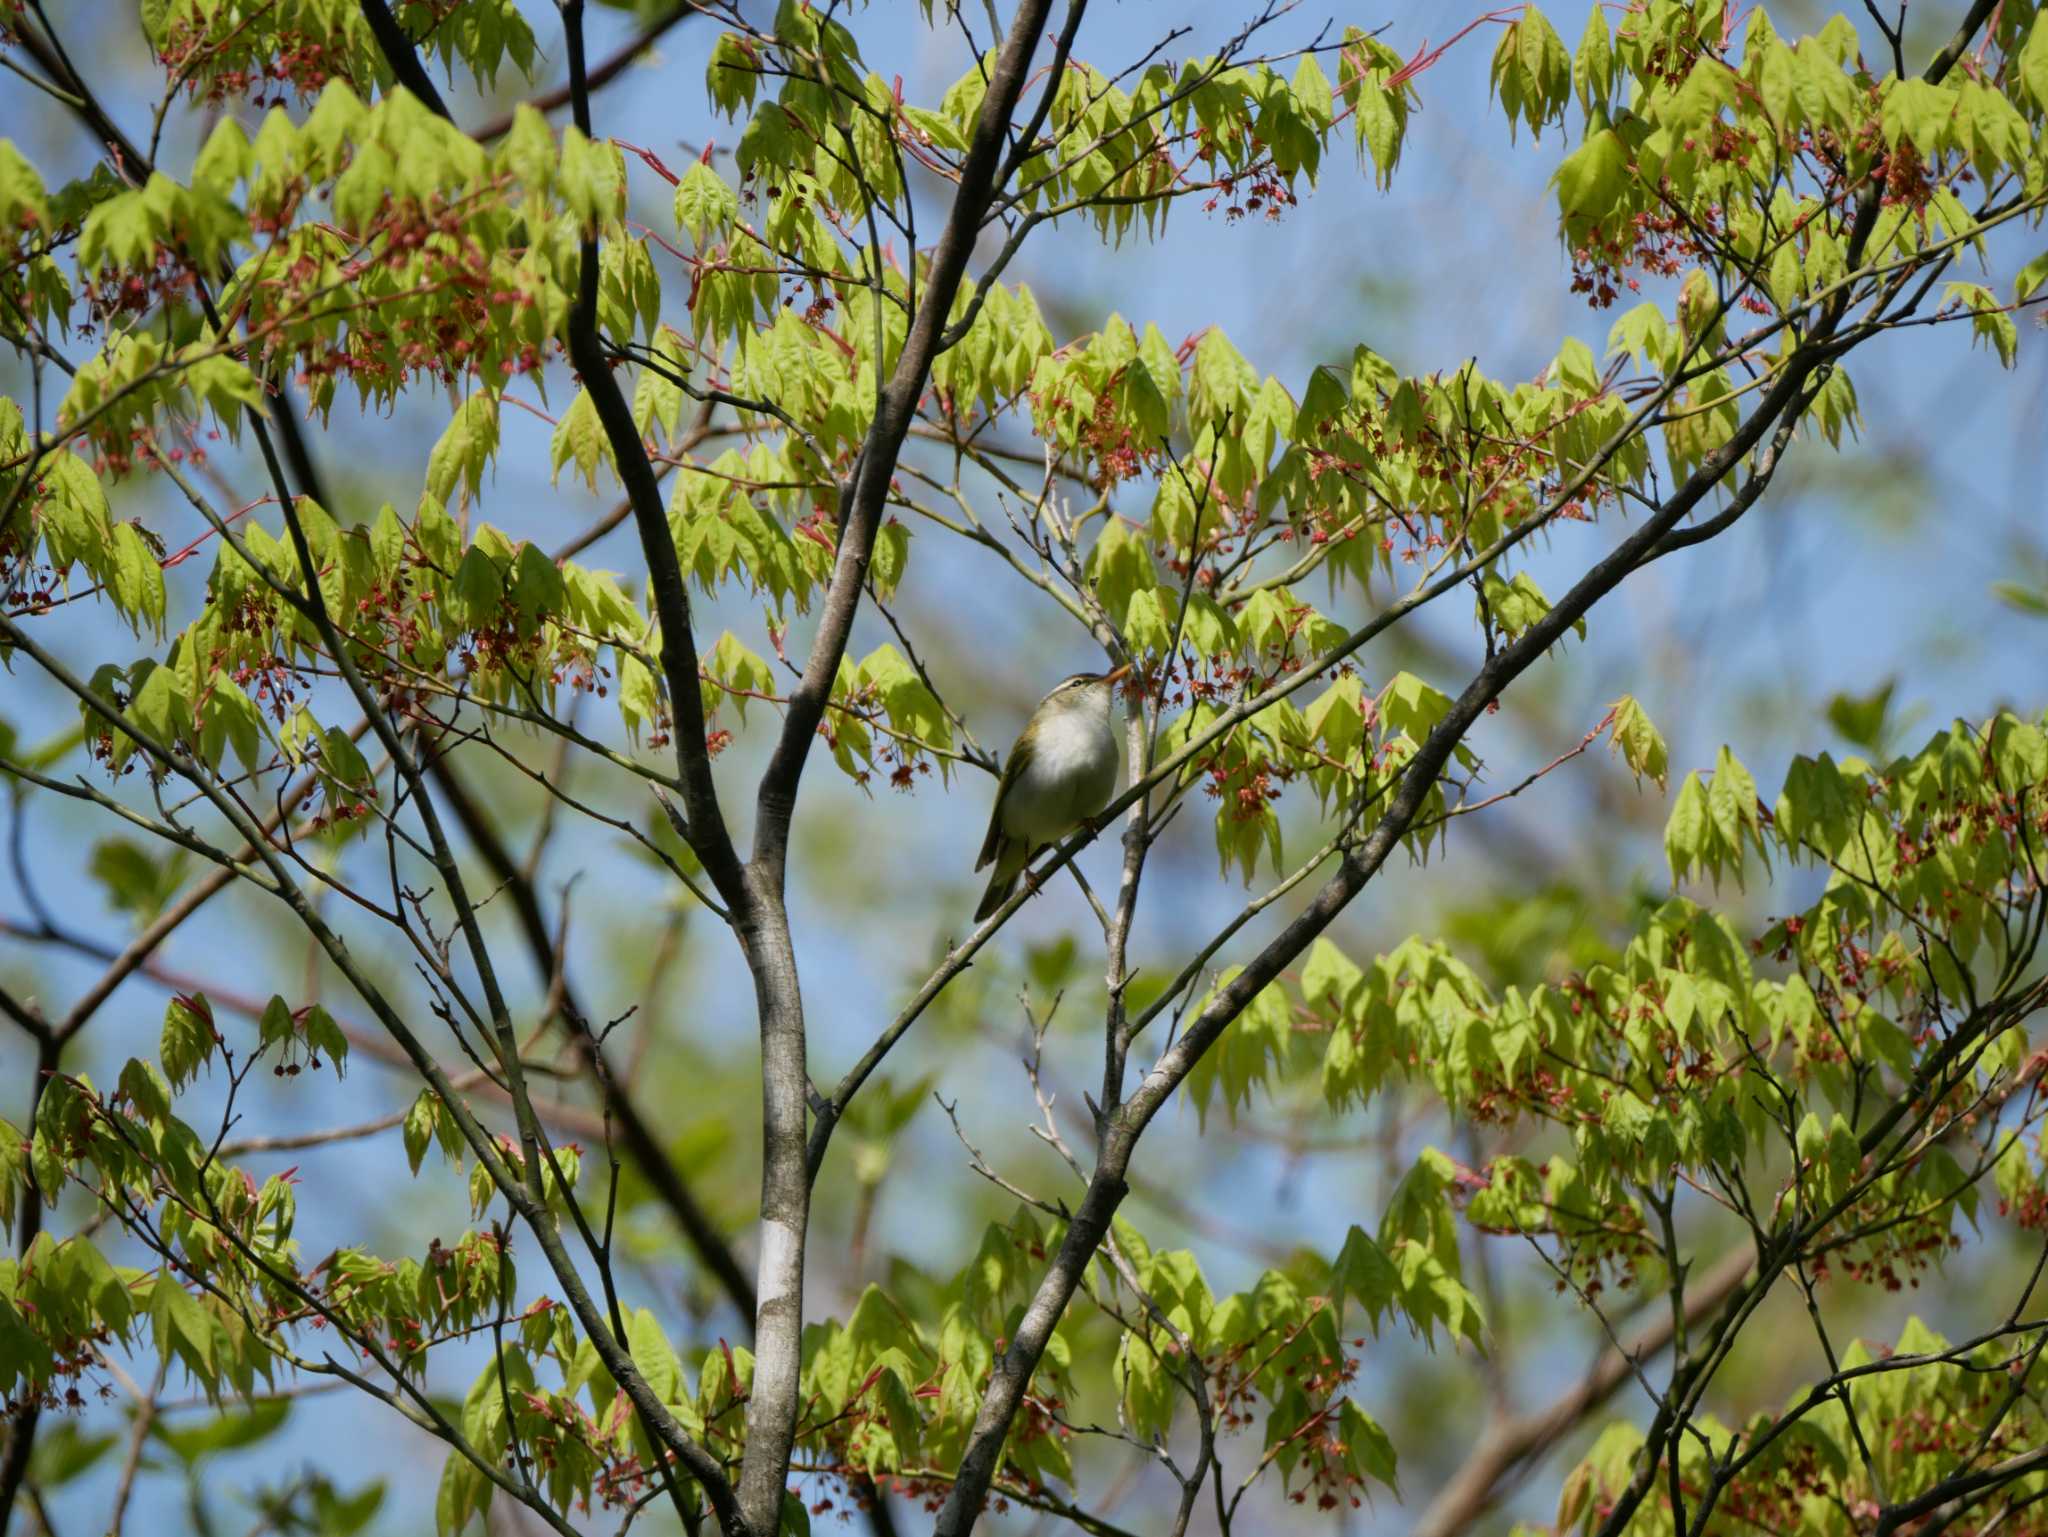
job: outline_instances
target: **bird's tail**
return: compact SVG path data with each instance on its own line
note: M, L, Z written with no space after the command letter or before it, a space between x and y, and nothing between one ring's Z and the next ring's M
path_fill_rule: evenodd
M1016 885L1017 877L1014 873L1006 877L999 868L994 874L974 914L973 921L977 924L984 922L997 911L1010 896Z
M997 848L990 882L975 912L973 921L978 924L992 916L1011 895L1023 870L1028 863L1031 851L1028 845L1017 839L1005 838Z

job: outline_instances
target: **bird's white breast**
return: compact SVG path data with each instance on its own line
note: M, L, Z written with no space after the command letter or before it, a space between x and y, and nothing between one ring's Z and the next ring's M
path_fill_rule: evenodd
M1007 835L1036 844L1056 841L1107 804L1115 789L1118 759L1115 737L1106 714L1078 710L1056 714L1042 721L1035 732L1031 757L1004 796L1003 825Z

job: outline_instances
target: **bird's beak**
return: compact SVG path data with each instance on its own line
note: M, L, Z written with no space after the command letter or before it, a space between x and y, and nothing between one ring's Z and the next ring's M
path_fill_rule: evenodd
M1112 684L1123 678L1131 672L1132 668L1130 663L1126 663L1101 676L1101 682Z

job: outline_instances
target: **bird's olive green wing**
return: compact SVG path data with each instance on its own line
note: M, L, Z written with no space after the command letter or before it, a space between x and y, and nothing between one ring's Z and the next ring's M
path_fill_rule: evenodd
M1019 738L1005 762L999 780L988 828L974 869L978 871L998 858L1005 838L1001 824L1002 812L1006 796L1018 776L1031 759L1030 740L1028 734Z

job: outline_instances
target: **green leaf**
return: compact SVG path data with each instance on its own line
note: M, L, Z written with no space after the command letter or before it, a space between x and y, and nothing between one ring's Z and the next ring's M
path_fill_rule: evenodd
M217 1382L214 1324L204 1308L167 1270L160 1272L149 1296L148 1311L152 1322L155 1344L159 1357L179 1359L194 1379L211 1391Z
M617 219L623 207L625 184L623 155L612 143L591 141L573 124L563 132L556 184L557 194L587 234L595 234L609 221Z
M139 1058L130 1058L123 1068L118 1083L119 1092L142 1119L153 1125L161 1125L170 1114L170 1088L162 1073L151 1064ZM0 1146L4 1146L6 1131L0 1128Z
M1495 623L1510 637L1519 637L1551 612L1548 598L1527 572L1517 572L1511 581L1504 581L1496 572L1488 571L1482 581L1483 600L1482 615L1490 612ZM1572 628L1583 639L1586 632L1585 620L1573 621Z
M152 1435L175 1453L188 1467L211 1454L242 1449L267 1439L283 1425L291 1406L288 1399L274 1398L257 1402L246 1409L226 1412L211 1420L197 1423L180 1422L174 1426L160 1419L152 1425Z
M941 705L911 664L890 644L884 643L862 660L855 674L862 685L872 686L879 695L892 727L917 742L948 749L952 745L951 725ZM772 680L765 663L756 660L764 683Z
M2016 303L2023 303L2032 297L2048 279L2048 252L2044 252L2022 267L2016 275L2014 286L2014 299Z
M1573 81L1583 108L1590 117L1597 110L1604 110L1612 94L1613 77L1611 36L1602 6L1596 4L1589 9L1588 19L1573 61Z
M736 34L728 32L721 35L712 49L706 72L707 89L718 109L729 118L754 101L763 69L750 44Z
M1829 701L1826 712L1829 722L1849 742L1874 754L1881 753L1887 730L1889 711L1895 688L1894 681L1887 681L1866 695L1858 696L1843 692L1835 694Z
M78 243L78 261L82 272L97 273L112 268L145 270L155 266L158 243L168 232L161 198L153 200L142 190L126 190L98 204L86 215Z
M485 629L495 624L505 595L503 573L481 546L472 544L464 554L454 574L453 594L457 602L457 613L464 629Z
M1312 947L1302 972L1302 988L1304 997L1312 1006L1323 1005L1341 1017L1348 1013L1365 983L1364 972L1329 939L1319 937Z
M154 632L161 636L167 603L163 572L157 556L134 524L125 522L115 526L107 579L108 589L117 609L138 627L146 619ZM59 456L64 461L73 461L74 455Z
M230 356L216 354L200 357L184 366L183 382L194 397L205 403L228 430L231 438L237 441L244 411L266 417L264 387L245 364ZM214 344L204 341L188 348L183 356L188 356Z
M1568 225L1575 220L1598 223L1617 205L1628 184L1627 150L1618 133L1604 128L1593 135L1558 167L1553 180L1558 189L1560 210Z
M1537 136L1547 121L1560 117L1573 86L1573 60L1550 22L1532 5L1504 29L1491 66L1491 83L1509 117L1511 128L1517 120L1525 121Z
M1312 53L1303 52L1291 81L1293 95L1305 112L1320 126L1326 126L1334 120L1335 102L1329 79Z
M199 752L210 768L219 770L225 749L231 747L245 770L254 773L258 767L262 744L262 719L254 703L232 679L220 673L209 681L201 712Z
M223 116L215 125L195 161L191 180L194 186L205 186L225 195L248 172L254 160L247 134L232 116Z
M127 713L141 736L167 751L174 751L192 732L193 718L182 675L178 670L145 659L137 664L131 679L135 685Z
M0 232L9 233L19 229L44 226L49 218L44 183L35 169L20 153L11 139L0 138Z
M416 1176L428 1146L438 1139L445 1158L454 1164L460 1165L465 1147L459 1126L433 1089L425 1088L417 1096L402 1125L402 1134L411 1172Z
M1894 82L1886 93L1881 110L1881 126L1886 144L1895 150L1903 140L1910 139L1923 157L1932 161L1952 140L1951 121L1957 99L1956 93L1945 86L1914 77Z
M627 1325L627 1344L635 1366L659 1400L665 1403L674 1403L682 1396L682 1371L679 1360L659 1321L649 1309L642 1308L635 1311Z
M636 655L622 651L618 655L619 683L619 704L623 722L629 734L637 741L640 731L653 725L659 717L660 694L654 674Z
M1156 580L1151 554L1144 540L1121 518L1113 514L1104 521L1103 528L1087 558L1086 574L1104 608L1112 615L1123 615L1134 592L1154 587Z
M1639 786L1646 774L1662 789L1667 787L1668 757L1665 741L1633 695L1624 695L1611 706L1611 744L1629 766Z
M1646 300L1619 317L1610 329L1608 355L1612 357L1625 354L1633 357L1642 369L1661 369L1663 356L1669 343L1670 326L1655 302Z
M273 995L258 1018L259 1046L266 1047L293 1042L297 1033L297 1026L290 1006L281 995Z
M1752 58L1760 59L1757 69L1759 93L1770 122L1781 138L1796 132L1799 125L1797 87L1798 65L1794 53L1774 34L1765 42L1753 31L1746 50ZM1756 12L1759 26L1768 26L1761 9Z
M1225 1110L1234 1122L1240 1109L1250 1103L1253 1093L1268 1083L1273 1063L1285 1061L1293 1036L1291 1008L1283 990L1276 985L1261 989L1212 1048L1201 1056L1186 1080L1186 1089L1204 1123L1211 1102L1220 1090ZM1228 968L1218 977L1218 991L1230 983L1241 968ZM1263 835L1255 821L1249 824L1255 837ZM1225 823L1219 819L1219 844Z
M1864 96L1843 71L1841 63L1818 37L1801 38L1795 49L1796 72L1794 86L1800 110L1809 124L1839 132L1853 125L1860 126L1864 112Z
M340 1026L322 1006L315 1004L307 1008L301 1024L307 1043L313 1052L325 1055L334 1067L337 1078L345 1077L350 1044Z
M149 924L162 910L181 883L185 861L183 850L174 850L161 863L139 844L121 837L109 837L94 844L88 870L105 888L114 909L133 915L139 923Z
M1342 1448L1345 1462L1357 1476L1373 1478L1398 1494L1396 1453L1390 1439L1380 1425L1347 1397L1342 1403L1338 1418L1337 1438Z
M877 532L869 573L883 601L893 599L906 567L911 535L909 528L892 515Z
M2035 617L2048 618L2048 591L2012 581L1999 581L1991 584L1990 590L2000 601L2017 610Z
M378 143L371 142L357 147L346 170L337 178L330 199L337 221L343 230L354 235L367 235L381 215L397 181L398 166L388 150ZM258 155L262 155L264 135L259 135L256 147Z
M160 1045L160 1059L166 1077L175 1089L181 1090L210 1059L218 1039L210 1004L203 993L174 996L166 1009Z
M2037 109L2048 113L2048 11L2038 13L2017 61L2019 78Z
M1703 856L1708 830L1708 820L1705 788L1697 773L1688 773L1682 782L1665 830L1665 850L1674 881L1682 881Z
M675 216L679 228L689 233L700 249L706 246L714 235L722 235L740 210L737 192L709 165L699 161L688 168L678 182L674 199Z
M323 776L350 791L360 793L372 785L374 776L369 764L348 732L340 727L328 727L320 735L320 769Z
M1188 399L1190 422L1197 429L1208 428L1220 436L1231 432L1242 433L1259 377L1231 343L1220 327L1210 326L1196 345L1190 377Z
M1332 1302L1340 1327L1344 1318L1347 1299L1355 1299L1364 1305L1373 1328L1377 1330L1381 1317L1397 1304L1400 1284L1399 1272L1377 1242L1360 1227L1352 1225L1333 1267L1331 1284Z
M570 408L559 421L551 440L551 468L555 484L563 466L573 461L579 473L592 491L597 490L597 466L614 464L612 449L587 389L580 389Z
M1662 120L1667 127L1677 131L1697 134L1705 132L1723 110L1733 107L1737 100L1736 76L1728 65L1715 58L1703 56L1694 62L1685 80L1671 96L1665 108Z
M0 1232L14 1233L14 1212L20 1203L20 1196L29 1181L29 1141L12 1122L0 1116Z
M728 696L741 719L745 718L751 696L773 694L774 674L768 663L728 630L722 632L704 665L703 697L707 712L715 710ZM712 680L726 686L719 689Z
M1963 303L1973 315L1973 340L1987 342L2005 367L2012 367L2016 357L2018 332L2011 315L1988 288L1975 283L1951 282L1945 286L1945 299Z
M1172 640L1173 626L1163 604L1173 602L1172 594L1163 594L1154 588L1132 593L1125 612L1123 630L1126 645L1135 653L1163 655Z
M636 382L633 400L633 414L636 428L644 437L656 421L660 423L666 436L673 442L680 422L684 389L677 379L690 377L690 360L685 339L671 328L662 325L656 331L650 349L660 361L660 368L643 364Z
M522 634L531 634L540 624L560 617L568 604L567 587L560 567L535 544L529 542L520 544L512 565L507 593L523 622Z
M39 1490L54 1489L75 1479L95 1466L116 1443L113 1435L87 1435L72 1418L58 1418L38 1435L33 1445L27 1476L30 1485Z
M1575 337L1567 337L1562 344L1553 368L1552 377L1576 394L1586 397L1599 393L1601 386L1600 370L1591 350L1584 342Z
M1758 801L1755 780L1725 746L1719 752L1708 796L1709 811L1718 832L1731 848L1739 851L1744 841L1744 832L1756 826Z
M135 1309L127 1283L87 1237L77 1236L63 1240L63 1248L70 1265L70 1288L89 1299L95 1312L108 1329L118 1336L125 1334Z
M426 482L427 493L444 505L450 501L458 484L470 499L479 495L484 470L495 455L499 444L498 397L486 391L477 391L464 401L430 453Z
M1160 1361L1159 1347L1137 1333L1123 1333L1112 1363L1112 1375L1124 1415L1139 1435L1164 1438L1171 1425L1174 1413L1182 1397L1182 1390Z
M459 1537L471 1516L488 1508L494 1487L461 1451L451 1451L445 1461L435 1503L435 1537Z
M1380 695L1378 702L1381 717L1390 728L1421 744L1449 711L1452 701L1448 696L1411 674L1402 671L1391 679Z

